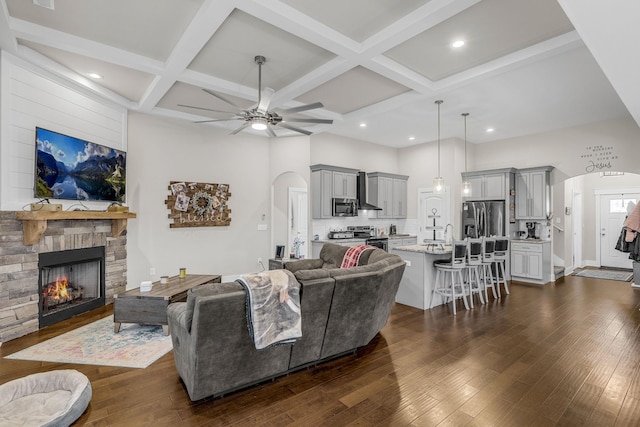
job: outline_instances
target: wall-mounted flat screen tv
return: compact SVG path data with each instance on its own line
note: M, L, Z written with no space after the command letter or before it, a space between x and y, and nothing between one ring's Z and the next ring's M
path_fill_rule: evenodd
M34 191L35 198L47 198L77 200L90 200L120 202L124 202L125 198L126 170L126 152L45 129L36 127L36 167Z

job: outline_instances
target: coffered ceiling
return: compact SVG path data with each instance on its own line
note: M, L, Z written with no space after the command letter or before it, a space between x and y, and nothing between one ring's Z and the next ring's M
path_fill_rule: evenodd
M262 70L262 86L275 90L270 107L289 108L318 101L325 107L297 113L295 117L333 119L333 124L299 125L312 132L327 132L400 148L437 139L437 99L445 100L441 108L441 138L464 137L462 113L468 111L468 141L476 143L536 133L629 115L628 111L556 0L325 0L321 2L301 0L0 0L0 44L2 48L78 87L133 110L190 121L230 118L232 114L178 106L183 105L223 111L237 111L229 104L201 89L213 90L241 108L252 108L257 100L258 68L253 59L258 54L267 58ZM192 126L221 126L233 131L243 122L223 121ZM297 133L276 127L278 137ZM451 44L460 39L466 43L456 50ZM102 75L101 79L86 77L92 72ZM266 132L248 130L267 137Z

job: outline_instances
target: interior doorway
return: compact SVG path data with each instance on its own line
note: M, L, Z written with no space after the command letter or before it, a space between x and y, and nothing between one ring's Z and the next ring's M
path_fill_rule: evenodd
M626 217L630 211L640 199L640 193L622 193L605 194L597 194L600 209L599 222L600 266L617 268L632 269L633 267L632 261L627 253L621 252L615 249L619 237Z
M288 234L287 247L288 253L292 253L297 257L307 257L308 243L307 245L308 217L308 211L307 188L300 188L290 187L288 191Z
M275 256L276 247L280 245L285 247L284 257L288 257L294 251L293 240L297 236L304 243L300 245L299 250L300 255L308 256L309 227L308 186L303 177L294 172L283 172L273 181L272 190L272 228L270 257Z

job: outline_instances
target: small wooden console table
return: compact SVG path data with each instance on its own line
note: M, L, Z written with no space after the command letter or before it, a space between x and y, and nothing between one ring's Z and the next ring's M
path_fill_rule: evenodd
M175 275L169 279L167 284L162 284L158 281L153 283L152 290L147 292L140 292L139 288L129 290L122 294L114 295L114 332L119 333L121 323L134 323L156 325L162 325L165 335L169 334L168 324L166 311L169 304L175 302L186 301L188 289L207 283L221 283L221 275L196 275L188 274L185 279Z

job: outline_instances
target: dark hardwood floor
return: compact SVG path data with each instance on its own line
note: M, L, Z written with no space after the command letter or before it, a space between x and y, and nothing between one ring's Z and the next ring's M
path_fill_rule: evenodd
M511 283L511 295L467 311L460 305L457 317L450 314L450 306L424 311L396 304L386 327L367 347L353 354L220 398L191 403L175 370L172 353L167 354L147 369L131 369L83 365L70 365L1 359L0 382L51 369L74 368L86 374L92 382L93 397L88 410L74 425L101 426L219 426L226 425L311 426L318 425L405 426L640 426L640 290L631 289L630 283L569 276L559 283L537 286ZM110 306L3 344L0 353L6 355L110 314Z

